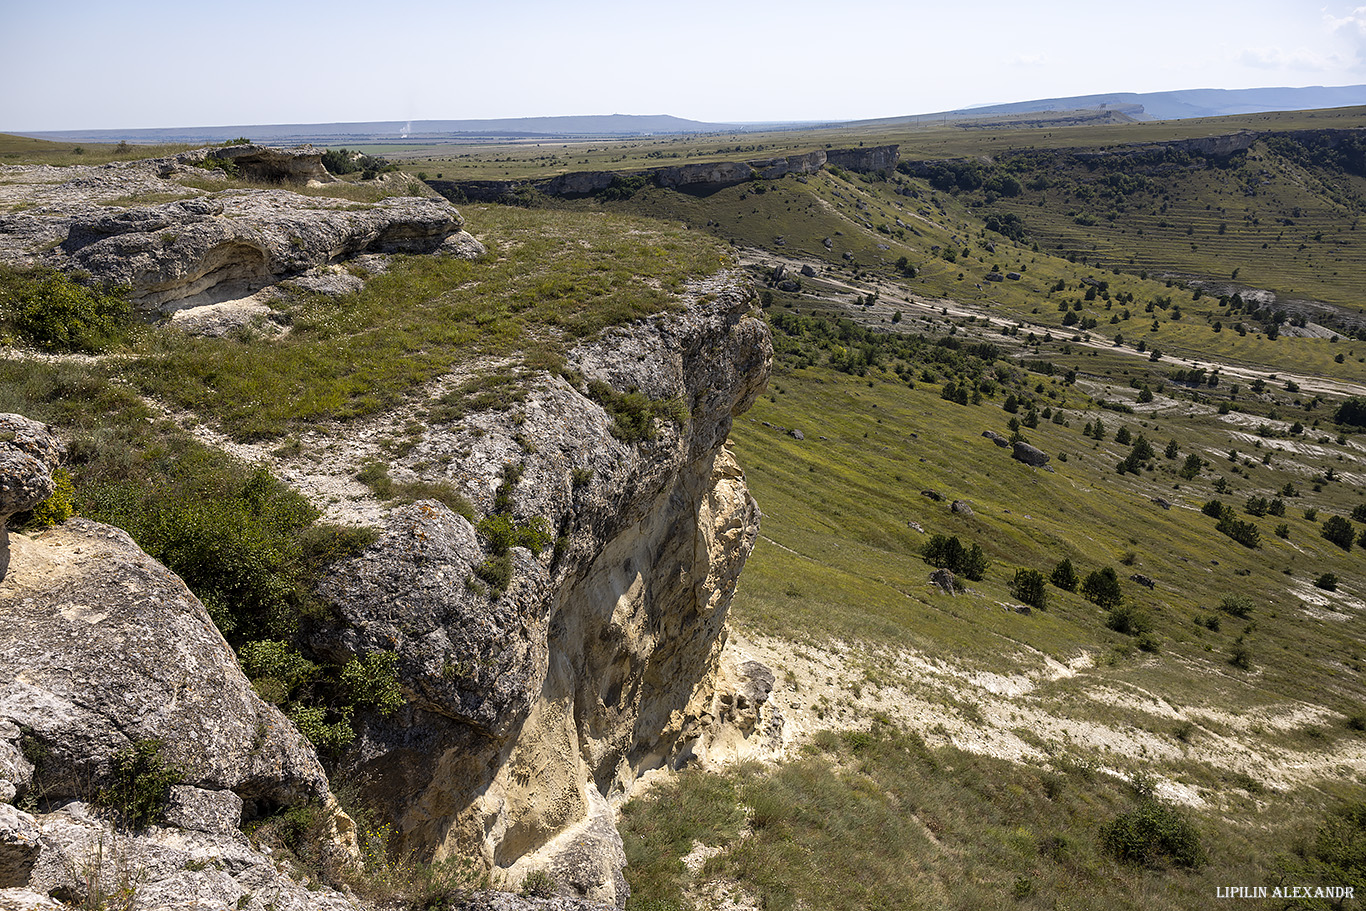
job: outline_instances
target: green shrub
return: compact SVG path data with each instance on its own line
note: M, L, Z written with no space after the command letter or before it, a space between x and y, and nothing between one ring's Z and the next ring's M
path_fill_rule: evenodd
M1366 801L1354 800L1335 807L1326 812L1311 841L1292 855L1281 861L1280 883L1287 886L1309 883L1353 888L1357 897L1366 894ZM1336 902L1320 904L1316 903L1302 907L1343 908L1353 904Z
M143 549L178 574L203 602L224 635L234 644L265 639L290 639L303 618L323 611L309 589L322 564L317 549L306 559L303 535L319 515L309 501L262 470L250 471L218 454L192 449L176 462L166 483L153 488L132 481L88 486L86 515L127 529Z
M1355 529L1350 521L1340 516L1331 516L1322 523L1321 536L1341 548L1350 551L1355 538Z
M306 659L287 643L279 640L262 640L245 643L237 650L238 659L244 671L264 700L276 705L285 703L297 689L316 678L319 673L319 666Z
M656 435L655 418L670 420L681 424L686 418L686 413L681 404L674 400L655 401L636 390L625 393L617 393L608 383L594 379L588 386L588 396L601 405L614 418L613 435L624 442L633 443L654 440Z
M923 551L923 557L927 563L938 568L944 568L974 581L981 581L989 567L989 563L981 546L975 543L965 548L956 536L947 536L936 534L931 536Z
M17 332L25 342L47 351L96 353L125 341L130 327L131 307L122 294L82 285L60 272L50 269L22 270L0 265L0 322Z
M156 820L164 809L171 787L182 780L183 773L163 760L160 754L162 745L159 740L145 738L111 756L111 784L99 791L96 800L98 805L113 812L121 826L134 831L142 829Z
M1338 577L1333 573L1329 572L1321 575L1315 580L1313 584L1320 589L1328 591L1336 591L1338 583Z
M1260 532L1254 523L1236 518L1230 508L1224 511L1216 525L1216 530L1226 535L1246 547L1255 548L1260 546Z
M75 491L71 476L65 468L59 467L53 470L54 492L31 510L15 514L9 521L10 527L27 530L39 530L49 528L64 521L72 516L74 512L73 500Z
M340 719L332 723L328 723L329 710L323 706L292 703L284 713L319 752L334 756L355 739L355 733L350 723L351 715L349 708L342 711Z
M1242 595L1227 595L1222 598L1219 605L1219 610L1227 614L1241 618L1247 618L1254 606L1252 598Z
M398 681L397 668L399 657L396 652L374 652L361 659L352 659L341 670L340 679L354 705L371 707L383 714L390 714L404 704L405 700Z
M1177 866L1192 868L1202 866L1207 859L1199 831L1184 815L1175 809L1159 802L1146 800L1136 809L1119 815L1101 828L1100 837L1101 849L1121 862L1155 867L1167 861Z
M1107 614L1106 625L1109 629L1128 635L1143 636L1149 633L1152 627L1152 622L1147 613L1132 605L1121 605L1114 606ZM1153 648L1145 648L1144 651L1153 651Z
M527 874L523 879L519 893L524 896L538 898L551 898L556 895L558 888L556 881L549 873L543 870L536 870Z

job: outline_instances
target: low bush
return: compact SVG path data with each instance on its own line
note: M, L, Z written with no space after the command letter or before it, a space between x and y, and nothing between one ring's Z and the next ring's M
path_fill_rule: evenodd
M1166 862L1181 867L1199 867L1208 860L1198 829L1178 810L1157 801L1145 800L1137 809L1118 815L1100 829L1100 843L1105 852L1121 862L1146 866L1158 866Z
M973 581L981 581L990 565L982 548L976 542L965 549L956 536L946 536L935 533L927 542L923 551L923 557L926 562L938 568L946 568L957 575L961 575Z

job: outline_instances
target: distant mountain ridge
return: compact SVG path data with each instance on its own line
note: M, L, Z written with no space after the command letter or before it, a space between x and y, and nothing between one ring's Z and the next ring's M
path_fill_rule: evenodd
M221 142L245 135L257 142L328 144L433 140L459 138L612 137L728 131L755 126L694 121L669 115L612 115L555 116L494 119L384 121L342 123L245 125L117 130L78 130L24 133L30 137L55 141L94 142L116 142L122 140L138 143Z
M1142 105L1142 119L1182 119L1287 110L1306 110L1366 104L1366 84L1334 87L1283 87L1240 89L1200 89L1147 93L1115 93L1065 97L966 108L942 113L963 116L1078 110L1133 105Z

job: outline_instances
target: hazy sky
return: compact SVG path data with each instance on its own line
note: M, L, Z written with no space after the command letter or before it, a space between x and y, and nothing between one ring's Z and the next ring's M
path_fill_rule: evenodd
M657 4L612 0L365 3L240 0L225 2L0 0L0 131L510 117L573 114L668 114L704 121L855 119L930 112L971 105L1100 92L1366 83L1366 6L1293 0L1150 0L1132 3L979 0L723 3L706 0Z

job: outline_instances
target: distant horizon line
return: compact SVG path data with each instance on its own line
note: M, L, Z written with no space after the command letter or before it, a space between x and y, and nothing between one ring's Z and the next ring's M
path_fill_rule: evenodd
M422 126L440 124L463 124L486 126L565 121L664 121L676 124L696 125L699 129L676 132L707 132L719 129L745 129L785 127L806 127L921 118L1041 104L1118 97L1162 97L1216 93L1293 92L1363 90L1362 104L1366 104L1366 83L1335 86L1267 86L1235 89L1211 88L1182 89L1152 92L1111 91L1004 102L980 103L935 111L859 117L771 118L752 120L699 120L667 113L637 114L615 112L610 114L554 114L493 117L395 118L373 120L339 120L140 127L78 127L63 129L21 130L0 128L0 132L36 139L55 137L68 140L79 137L107 136L112 139L150 133L204 134L256 130L291 130L348 127L390 128L402 138L408 138L407 133L424 132ZM478 129L448 130L447 134L478 134ZM565 132L592 135L595 130ZM658 127L644 132L671 132ZM598 135L611 136L615 131L605 130ZM1303 110L1325 109L1317 106Z

